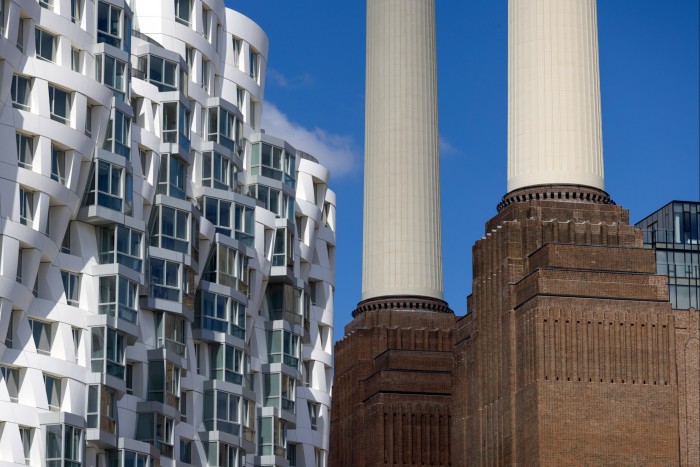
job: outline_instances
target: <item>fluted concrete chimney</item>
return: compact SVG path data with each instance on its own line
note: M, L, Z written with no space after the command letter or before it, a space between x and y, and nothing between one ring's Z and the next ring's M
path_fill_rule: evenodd
M538 185L578 185L603 190L604 184L598 55L596 0L509 0L508 91L508 192Z
M391 296L413 296L443 299L443 289L441 243L435 21L435 0L367 0L366 134L365 149L364 211L363 300Z

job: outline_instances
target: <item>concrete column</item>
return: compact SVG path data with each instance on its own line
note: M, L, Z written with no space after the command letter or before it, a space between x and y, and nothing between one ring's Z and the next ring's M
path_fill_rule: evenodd
M363 299L403 294L443 299L441 243L437 98L435 27L435 0L367 0L366 138L365 142Z
M521 188L545 184L568 185L583 185L604 190L598 52L596 0L509 0L509 34L508 57L509 63L508 90L508 192Z

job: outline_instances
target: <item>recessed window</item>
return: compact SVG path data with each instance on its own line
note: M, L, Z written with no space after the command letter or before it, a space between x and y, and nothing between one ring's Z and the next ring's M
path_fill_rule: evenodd
M13 75L11 89L11 95L13 107L21 110L30 111L30 98L32 83L31 78L26 77L19 75Z
M36 27L35 33L36 57L45 61L54 62L55 60L57 44L57 36Z
M80 50L72 46L71 51L71 70L80 73L82 68L82 59L81 61L82 54Z
M61 271L61 273L67 304L75 307L79 306L79 296L80 278L79 274L74 273L66 271Z
M34 137L20 133L16 133L17 158L19 166L26 169L31 170L33 165L34 151Z
M98 1L97 25L98 43L106 43L118 48L122 48L122 16L123 10L106 2Z
M8 393L11 402L16 403L18 402L18 397L20 385L20 370L17 368L13 368L2 365L0 365L0 376L4 380Z
M191 19L191 11L192 7L191 4L191 0L174 0L175 14L175 20L180 23L189 26Z
M23 450L26 465L30 465L31 459L31 449L33 438L33 434L34 430L30 427L20 426L19 428L19 432Z
M209 74L210 62L203 58L202 61L200 84L207 93L209 92Z
M28 320L32 332L33 338L37 352L41 354L48 355L51 353L52 337L51 325L48 323L32 319Z
M46 374L44 374L44 379L45 387L49 408L52 411L60 411L62 392L62 381L60 378L56 377Z
M83 0L71 0L71 19L73 23L80 24L82 15Z
M17 36L16 47L21 51L19 52L24 52L24 45L25 41L24 34L24 30L25 18L20 18L19 22L18 23L18 32Z
M131 118L122 112L115 109L113 118L108 123L107 132L103 146L104 149L124 157L130 160L131 130Z
M203 34L205 39L209 40L210 38L210 10L204 7L203 6L202 10Z
M56 181L64 185L65 185L66 181L66 155L64 150L52 146L51 159L51 176L52 180Z
M0 0L0 36L4 37L5 31L5 0Z
M85 135L91 138L92 136L92 120L93 106L89 104L88 103L86 107L85 122Z
M49 85L49 90L50 112L51 119L57 121L66 125L70 125L71 100L71 95L70 93L52 85Z
M249 58L250 62L250 72L249 74L251 79L258 83L260 71L260 54L254 50L255 49L250 48Z
M20 223L31 227L33 226L34 210L34 193L23 188L19 188L20 216Z
M317 403L307 401L311 428L315 432L318 428L318 420L320 409L320 405Z
M179 158L169 154L162 154L160 160L160 164L159 177L157 187L157 194L163 194L184 200L186 196L185 188L186 164Z
M39 0L39 3L41 7L52 10L53 8L53 0Z

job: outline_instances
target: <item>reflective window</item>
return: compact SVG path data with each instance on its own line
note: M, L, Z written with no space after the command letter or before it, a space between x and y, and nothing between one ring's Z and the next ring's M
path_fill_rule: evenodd
M33 226L34 210L34 193L23 188L19 188L20 218L20 223L29 226Z
M153 209L154 213L151 221L150 234L150 245L153 246L177 251L184 254L188 254L189 250L190 213L186 211L180 210L166 206L160 205Z
M43 375L49 409L52 411L60 411L62 392L62 379L46 374Z
M191 4L191 0L174 0L175 10L175 17L176 21L185 25L188 26L190 25L192 5Z
M174 419L161 414L152 413L139 413L137 421L136 439L142 441L152 444L159 449L161 455L169 458L173 458Z
M260 175L277 180L283 181L287 186L294 187L295 181L295 155L280 148L264 143L255 143L252 147L251 175Z
M226 190L234 190L236 185L236 175L237 169L235 164L223 155L216 152L204 152L202 155L202 185L209 187Z
M286 433L287 429L285 423L281 420L275 417L264 417L259 420L258 445L258 455L273 455L285 458L286 454Z
M52 342L52 333L51 324L33 319L28 320L37 352L46 355L50 355Z
M122 16L123 10L115 6L105 2L99 1L97 11L97 25L98 43L106 43L118 48L122 48Z
M103 149L125 157L126 159L130 159L131 133L131 119L127 115L120 111L115 109L113 118L108 123Z
M269 363L282 363L294 368L299 368L300 344L299 336L288 331L284 330L267 331L267 341L268 359Z
M230 297L206 291L199 291L195 301L195 327L228 334L241 339L245 339L245 330L246 326L245 317L245 306Z
M241 385L243 381L243 351L227 344L212 344L210 347L210 378Z
M143 233L125 226L119 225L115 226L105 226L99 228L99 253L98 260L100 264L118 263L140 272L142 269L142 247Z
M99 278L99 295L98 310L100 314L105 314L123 319L134 324L136 323L138 314L137 310L138 290L138 283L129 280L122 276L104 276Z
M65 424L45 426L46 442L45 467L80 467L82 464L82 459L84 447L83 440L83 429Z
M157 194L163 194L184 200L186 196L185 180L187 171L185 162L173 155L167 154L162 154L160 160L160 166L158 183L157 188Z
M125 101L125 90L127 82L125 79L127 67L126 63L108 55L96 55L95 59L96 75L96 80L104 84L108 87L113 90L114 96Z
M49 85L50 118L66 125L70 125L70 117L72 97L70 93L59 88Z
M23 168L31 170L32 169L34 154L34 137L20 133L16 133L16 139L17 153L18 165Z
M80 275L78 274L67 271L61 271L61 275L64 287L67 304L75 307L79 306L79 297L80 279Z
M157 348L164 348L177 354L184 357L186 348L186 321L183 317L175 315L171 313L163 312L156 315L157 343Z
M55 147L56 146L52 146L51 155L51 179L65 185L66 181L66 156L65 151Z

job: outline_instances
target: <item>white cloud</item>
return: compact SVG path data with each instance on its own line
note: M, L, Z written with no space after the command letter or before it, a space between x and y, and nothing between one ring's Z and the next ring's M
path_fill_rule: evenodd
M295 88L308 87L313 85L313 78L311 74L307 73L303 73L289 78L279 71L269 67L266 72L266 78L270 80L279 87L284 88Z
M447 141L444 137L440 136L439 139L439 150L441 156L447 156L459 154L460 150Z
M335 134L317 127L310 129L292 121L272 103L265 102L263 111L262 126L268 134L285 140L299 150L306 152L317 159L323 165L330 170L332 177L341 177L350 173L357 167L360 157L354 148L355 144L351 136Z

